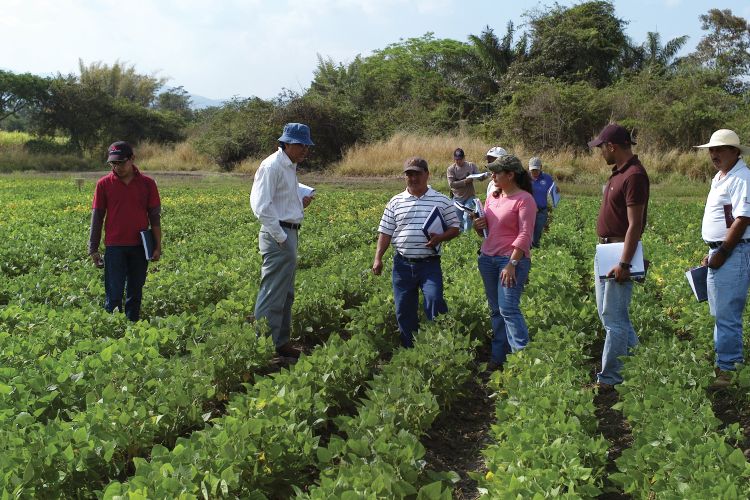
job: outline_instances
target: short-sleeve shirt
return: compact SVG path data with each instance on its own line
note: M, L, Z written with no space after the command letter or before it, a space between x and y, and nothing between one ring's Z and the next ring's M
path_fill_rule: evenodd
M422 258L436 255L435 249L424 246L429 241L422 230L422 226L434 207L438 207L445 222L449 227L459 227L459 223L454 206L448 197L429 187L422 197L411 195L407 190L394 196L386 206L378 228L378 232L391 236L391 243L395 251L408 258Z
M134 177L127 185L113 172L99 179L96 185L92 208L105 210L105 246L136 246L141 244L140 232L149 228L148 210L160 207L160 197L156 183L153 179L141 174L134 165Z
M541 172L537 179L532 179L532 185L534 201L536 202L537 208L542 209L547 208L547 204L548 192L554 181L550 175L545 172Z
M603 199L597 222L597 234L601 237L625 237L629 224L627 216L627 207L631 206L644 205L642 232L645 228L647 219L647 208L650 190L649 178L644 168L635 154L621 168L613 167L611 175L603 191Z
M739 159L732 169L720 179L720 171L716 174L711 183L711 188L706 202L702 224L702 239L707 242L715 242L724 241L731 225L736 217L750 217L750 170L743 159ZM743 234L742 239L750 238L750 226L748 226Z

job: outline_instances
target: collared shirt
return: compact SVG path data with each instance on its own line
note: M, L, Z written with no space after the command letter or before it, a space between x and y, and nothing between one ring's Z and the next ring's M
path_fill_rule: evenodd
M621 168L613 167L611 175L603 191L603 199L597 222L597 234L601 237L625 237L629 224L627 216L627 206L644 205L642 231L645 230L647 218L647 210L650 188L648 174L635 154Z
M454 197L460 199L467 199L475 196L475 191L474 182L466 182L466 176L479 173L476 163L465 161L463 166L459 166L455 163L448 167L447 174L448 182Z
M534 201L535 201L538 209L543 209L547 208L547 204L548 192L554 181L550 175L545 172L540 172L539 176L535 180L532 176L532 185Z
M533 196L528 192L522 190L509 196L489 196L485 203L485 214L488 227L488 237L482 242L481 251L484 255L494 256L510 256L515 248L523 251L525 257L529 257L537 209Z
M301 223L303 216L303 205L298 193L298 183L295 165L280 147L276 152L267 157L261 164L255 174L251 192L250 201L251 209L262 225L262 229L266 231L279 243L286 241L287 235L280 225L281 221L292 223Z
M454 206L449 198L428 186L427 192L420 197L413 196L407 190L394 196L387 204L380 222L378 231L392 237L391 243L395 251L408 258L422 258L436 255L435 250L424 245L429 241L421 229L423 225L433 208L437 206L446 223L450 227L459 227L459 223Z
M132 246L141 245L140 231L149 229L149 210L160 207L160 197L156 183L153 179L140 173L137 167L133 166L134 176L127 185L113 172L99 179L96 185L92 206L93 210L102 210L106 211L105 220L105 246Z
M702 237L704 241L709 242L724 241L731 225L736 217L750 217L750 169L741 157L731 170L721 178L721 172L717 172L711 183L711 188L706 202L702 224ZM743 239L750 238L750 226L748 226L741 238Z

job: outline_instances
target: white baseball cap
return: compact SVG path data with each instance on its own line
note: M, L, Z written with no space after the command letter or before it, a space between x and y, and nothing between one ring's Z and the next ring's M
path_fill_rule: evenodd
M542 166L542 162L540 158L538 157L532 157L529 161L529 170L541 170Z
M507 155L507 151L504 148L497 146L490 148L487 153L486 156L490 156L496 158Z

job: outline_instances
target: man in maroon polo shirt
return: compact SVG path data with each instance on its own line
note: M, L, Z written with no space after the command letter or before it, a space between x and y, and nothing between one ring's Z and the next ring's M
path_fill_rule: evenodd
M109 146L107 163L113 171L97 181L94 195L89 244L89 254L97 267L104 267L105 289L105 309L109 312L122 308L122 293L126 291L125 314L130 321L139 320L143 286L146 282L147 262L139 231L152 228L154 239L153 261L159 260L161 254L160 197L155 181L140 173L134 162L135 155L128 142L118 141ZM104 261L98 250L103 224L105 232L105 250Z
M599 147L606 163L612 166L612 172L603 192L603 199L597 222L597 233L601 244L624 242L619 264L608 271L609 280L602 280L594 276L598 314L606 333L602 356L602 369L597 375L597 384L600 390L611 390L613 386L622 382L620 357L628 355L639 342L629 317L629 306L631 301L633 283L630 277L631 261L646 224L650 185L648 176L637 156L632 153L631 147L634 143L628 130L614 123L606 126L596 138L588 143L589 147Z

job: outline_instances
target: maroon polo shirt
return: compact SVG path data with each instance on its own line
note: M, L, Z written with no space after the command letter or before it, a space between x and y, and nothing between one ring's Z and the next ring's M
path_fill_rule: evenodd
M647 208L649 196L649 179L646 171L635 154L622 168L613 167L611 175L604 189L602 203L597 222L597 234L601 237L625 237L629 225L627 215L627 206L645 205L643 216L643 224L641 228L645 229L647 216Z
M140 173L134 165L134 177L127 185L113 172L99 179L96 185L93 203L93 209L102 209L106 211L105 226L105 246L135 246L141 244L140 231L149 229L148 209L160 207L160 196L154 180Z

